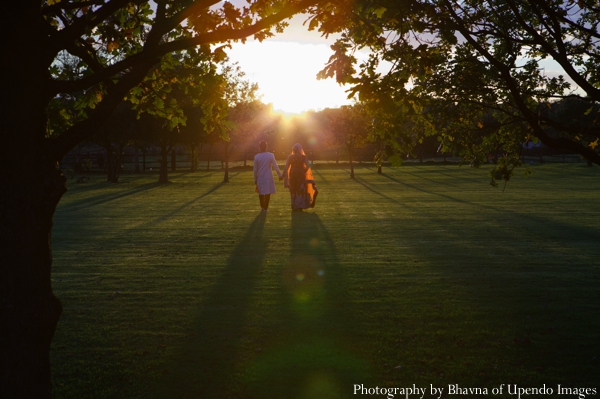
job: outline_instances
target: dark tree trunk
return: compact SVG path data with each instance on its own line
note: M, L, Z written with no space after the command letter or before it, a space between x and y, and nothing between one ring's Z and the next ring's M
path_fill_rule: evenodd
M47 399L51 397L50 362L50 345L62 308L51 287L51 270L52 262L50 242L53 215L60 199L66 190L65 179L58 168L58 162L62 156L52 152L51 142L46 137L46 106L49 100L47 84L49 62L45 59L46 37L43 30L22 22L20 18L32 6L30 2L15 2L10 6L24 8L4 20L3 34L0 38L2 56L0 63L0 136L2 140L0 153L0 398L20 399L25 398Z
M211 146L210 144L207 156L207 164L206 171L209 172L210 168L210 157L212 148L212 144Z
M134 148L134 161L135 173L140 173L140 169L138 152L138 148L136 145Z
M196 160L195 151L195 147L193 146L190 147L191 152L190 157L190 172L195 172L196 170L196 166L195 164Z
M50 360L49 353L51 341L63 307L52 292L50 275L52 261L50 243L52 219L56 206L66 189L64 177L50 160L36 162L35 166L24 171L16 174L2 192L0 202L0 258L3 264L0 281L0 398L50 398Z
M352 148L348 148L349 158L350 167L351 171L350 178L354 179L355 178L354 171L352 155Z
M382 174L382 165L378 165L377 172L378 174Z
M108 163L108 168L107 181L114 183L118 183L120 175L121 169L123 149L123 145L118 143L109 143L108 146Z
M159 178L158 182L161 183L168 183L168 150L167 145L163 144L160 146L161 150L161 159L159 171Z
M227 141L225 144L225 167L224 178L223 182L228 183L229 181L229 169L228 165L229 157L229 153L228 148L229 144Z
M107 155L107 181L114 183L118 183L120 175L123 149L123 145L118 143L111 143L110 141L106 143Z
M201 159L203 148L203 144L200 144L198 149L197 158L196 162L197 162L196 166L197 166L196 170L199 170L199 166Z
M147 151L145 147L143 147L142 150L142 172L145 172L146 170L146 157Z
M104 148L106 153L106 157L105 161L107 174L107 181L111 182L113 159L112 145L110 141L111 140L107 140L104 145Z
M177 165L176 167L177 161L177 155L175 150L174 148L171 152L171 171L174 172L176 171Z

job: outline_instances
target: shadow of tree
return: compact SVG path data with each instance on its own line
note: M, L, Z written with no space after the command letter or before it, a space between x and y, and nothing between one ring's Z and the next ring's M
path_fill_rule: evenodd
M351 395L353 384L369 382L370 368L360 355L360 348L367 346L356 330L352 309L344 306L348 294L343 272L338 261L336 249L333 240L318 216L311 212L292 212L292 220L289 261L282 265L278 315L281 325L276 337L262 354L252 361L245 370L247 387L246 398L344 398Z
M266 241L263 235L266 215L262 212L253 221L244 237L232 252L226 267L222 272L205 300L201 305L199 312L189 329L193 332L192 339L174 355L169 364L170 374L163 379L155 392L155 398L173 397L180 398L221 398L228 380L234 376L237 347L242 338L249 304L257 281L256 275L264 260L266 252Z
M289 258L275 270L273 264L269 265L273 278L265 283L277 293L270 297L273 301L265 318L256 315L257 309L251 303L263 300L257 297L260 271L268 261L268 236L265 232L266 214L262 213L253 221L244 237L232 252L226 267L203 302L197 316L190 326L195 335L173 354L168 364L169 374L164 377L155 391L155 398L173 397L182 398L313 398L345 398L352 392L353 384L370 382L370 367L359 353L370 345L362 341L353 318L352 309L343 306L347 301L347 290L337 257L333 240L315 213L292 213Z
M98 194L91 197L86 197L69 203L69 206L66 211L71 212L75 212L86 208L90 208L130 196L133 196L139 194L145 194L147 191L159 188L161 187L158 183L153 182L149 183L141 184L131 189L123 189L117 185L118 191L98 190ZM85 188L85 191L91 192L99 188L103 188L103 186L112 185L115 183L103 183L94 185L93 188Z

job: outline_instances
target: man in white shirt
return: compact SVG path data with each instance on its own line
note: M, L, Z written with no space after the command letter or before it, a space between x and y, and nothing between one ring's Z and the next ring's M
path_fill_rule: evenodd
M275 157L273 153L267 151L267 143L264 141L260 141L259 146L261 152L254 157L253 172L254 170L254 179L256 187L256 192L258 192L262 212L267 212L270 199L270 195L276 193L275 185L272 171L273 167L278 174L279 180L283 180L283 175L278 166Z

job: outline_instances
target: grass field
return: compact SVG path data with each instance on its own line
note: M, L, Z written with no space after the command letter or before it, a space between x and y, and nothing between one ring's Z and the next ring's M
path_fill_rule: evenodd
M347 168L316 168L315 174L320 192L315 210L293 214L289 208L289 196L279 185L267 215L261 214L250 171L233 170L228 184L221 183L222 172L173 174L169 185L156 185L157 175L123 175L119 184L106 183L103 176L94 176L88 184L71 184L56 213L53 234L53 288L65 307L51 349L54 397L59 398L274 398L354 398L354 383L368 388L411 387L433 387L487 388L489 396L508 397L506 385L501 396L490 392L501 384L517 384L519 388L545 387L594 388L600 396L600 228L597 217L600 200L600 169L575 164L535 166L531 178L516 177L503 192L488 185L487 171L446 165L387 168L381 176L371 167L358 168L353 181Z

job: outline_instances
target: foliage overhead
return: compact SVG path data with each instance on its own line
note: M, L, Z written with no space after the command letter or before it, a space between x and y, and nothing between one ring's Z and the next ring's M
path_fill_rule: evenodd
M331 148L346 147L349 151L361 147L366 144L370 123L362 107L358 105L351 106L343 106L338 109L329 109L322 111L328 117L328 127L326 144Z
M374 133L383 137L399 152L409 152L419 137L440 133L441 150L460 154L465 161L477 166L492 154L505 158L492 174L492 185L496 176L510 177L506 169L518 165L522 144L530 141L541 142L549 147L577 153L600 165L598 116L594 103L600 101L600 33L598 29L600 9L594 1L544 1L498 0L482 2L477 0L358 0L349 8L331 5L330 15L338 16L337 23L323 23L320 29L327 33L342 32L341 38L331 47L334 53L318 77L335 77L339 83L351 84L350 95L357 93L376 119ZM557 113L547 112L564 100L573 98L589 105L579 108L575 117L582 121L588 116L586 128L555 117ZM369 59L358 64L356 52L361 49L370 51ZM405 130L407 121L413 128Z
M255 0L238 7L232 3L213 0L162 0L158 1L126 0L47 0L42 3L40 24L47 38L44 55L47 64L49 84L45 94L50 118L46 136L51 143L58 158L82 140L88 138L101 123L123 99L127 98L139 108L167 119L172 127L185 122L181 101L172 92L176 83L181 94L209 87L215 94L223 91L214 89L221 82L207 81L218 76L211 71L183 78L173 73L180 68L190 71L220 62L226 58L225 47L229 41L244 41L249 35L261 41L286 27L286 19L301 11L313 9L319 0Z

